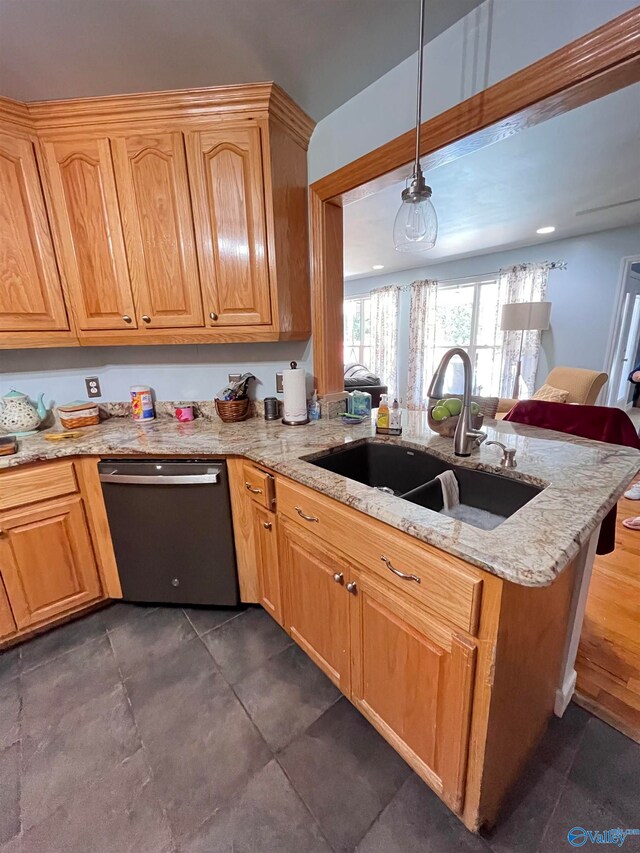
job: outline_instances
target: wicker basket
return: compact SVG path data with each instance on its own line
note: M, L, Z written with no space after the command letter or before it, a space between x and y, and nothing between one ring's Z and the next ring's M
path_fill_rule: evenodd
M433 406L428 411L428 424L431 429L444 437L453 437L459 420L459 416L451 416L442 421L437 421L432 418L432 412ZM483 423L483 414L472 416L471 421L473 429L480 429Z
M247 397L246 399L225 401L217 399L215 401L216 410L221 420L226 423L236 423L245 420L249 414L249 409L250 401Z
M99 424L100 419L99 414L99 409L97 404L88 403L75 403L58 406L58 413L61 425L65 429L70 430Z

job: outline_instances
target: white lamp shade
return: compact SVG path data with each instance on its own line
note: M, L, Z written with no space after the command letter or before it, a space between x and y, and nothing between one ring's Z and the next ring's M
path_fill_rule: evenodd
M503 305L502 310L500 327L502 331L547 330L550 322L551 302L518 302Z

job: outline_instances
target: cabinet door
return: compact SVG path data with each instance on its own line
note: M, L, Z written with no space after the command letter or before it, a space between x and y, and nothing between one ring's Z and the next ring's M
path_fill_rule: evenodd
M138 315L138 325L142 328L203 326L203 314L183 138L181 132L145 136L134 136L112 140L115 171L131 278Z
M26 139L0 134L0 331L52 331L69 329L46 211L32 143Z
M355 704L424 780L442 797L452 810L460 813L463 803L476 648L472 641L435 621L376 579L354 570L352 574L357 586L356 594L351 596L352 698Z
M307 654L345 694L349 694L350 675L349 656L349 594L346 589L348 574L345 564L328 551L321 547L320 543L294 527L282 516L278 516L278 531L280 542L280 568L284 589L284 627Z
M10 636L16 632L16 626L8 600L1 575L0 578L0 639Z
M81 496L74 495L66 498L38 504L0 516L0 568L16 624L21 629L43 622L99 598L101 594L100 583Z
M201 271L205 314L209 323L213 326L267 324L271 319L263 176L259 127L226 127L186 134L187 151L196 235Z
M283 624L279 567L276 515L255 502L251 501L254 529L254 536L260 593L260 602L279 624Z
M60 239L61 258L78 327L82 330L120 330L137 327L127 264L109 142L105 138L47 142L42 143L50 183L52 205Z

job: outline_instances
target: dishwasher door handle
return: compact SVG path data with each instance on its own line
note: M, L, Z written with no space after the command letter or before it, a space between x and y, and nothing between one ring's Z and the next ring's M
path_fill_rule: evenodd
M171 485L214 484L218 482L219 470L204 474L182 475L132 475L116 473L102 473L98 476L101 482L125 484L158 485Z

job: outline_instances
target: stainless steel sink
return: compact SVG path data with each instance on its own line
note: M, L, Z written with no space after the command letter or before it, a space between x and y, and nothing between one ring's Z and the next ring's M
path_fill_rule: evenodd
M307 461L322 468L369 486L390 492L399 497L437 512L444 510L440 483L433 478L447 470L452 470L458 480L461 504L488 512L506 519L532 500L542 489L514 478L451 464L427 452L375 440L366 440L356 444L344 446L310 457L305 457Z

